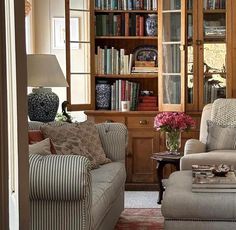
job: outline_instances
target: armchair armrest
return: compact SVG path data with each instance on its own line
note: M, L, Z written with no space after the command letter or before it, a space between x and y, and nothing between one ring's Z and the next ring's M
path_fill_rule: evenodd
M206 152L206 144L205 144L200 141L196 139L191 139L187 140L187 141L185 145L184 151L184 155L196 153Z
M128 140L128 133L127 128L124 124L120 123L99 123L101 124L96 124L96 127L99 133L103 148L108 158L112 160L113 161L124 161L127 148Z
M77 200L83 200L91 191L91 186L90 163L88 159L82 156L68 155L50 155L44 156L31 154L29 158L29 168L30 182L29 180L30 188L30 199L41 200L70 200L68 201Z

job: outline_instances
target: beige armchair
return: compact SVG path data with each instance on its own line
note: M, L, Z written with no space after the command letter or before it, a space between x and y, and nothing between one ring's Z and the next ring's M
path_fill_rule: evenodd
M184 154L181 160L180 165L180 170L190 170L193 164L223 164L221 163L233 165L236 169L236 150L217 150L207 151L206 147L208 131L207 130L207 120L212 120L212 117L215 118L213 114L214 112L218 116L220 115L225 116L221 120L221 125L228 120L230 121L227 125L235 125L236 113L234 114L236 110L236 99L218 99L215 107L213 107L213 104L209 104L205 106L202 113L200 129L200 135L199 140L193 139L188 140L185 145ZM231 109L229 113L227 113L227 109ZM220 106L219 109L216 106Z

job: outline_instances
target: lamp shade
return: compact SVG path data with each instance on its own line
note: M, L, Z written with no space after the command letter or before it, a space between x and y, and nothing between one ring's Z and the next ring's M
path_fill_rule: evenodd
M54 120L58 109L59 103L59 99L57 95L53 92L52 92L51 88L42 88L45 87L64 87L68 86L66 80L55 55L43 54L32 54L27 56L28 83L28 86L35 87L40 87L38 88L34 88L32 92L28 96L28 114L31 121L49 122Z
M47 54L30 54L28 56L27 54L27 59L28 81L28 86L33 87L66 87L69 85L68 84L62 71L57 59L55 55Z

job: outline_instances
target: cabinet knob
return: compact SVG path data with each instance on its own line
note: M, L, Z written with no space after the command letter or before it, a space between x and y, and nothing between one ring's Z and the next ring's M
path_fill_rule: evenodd
M147 125L148 123L148 121L146 120L140 120L139 123L141 125Z

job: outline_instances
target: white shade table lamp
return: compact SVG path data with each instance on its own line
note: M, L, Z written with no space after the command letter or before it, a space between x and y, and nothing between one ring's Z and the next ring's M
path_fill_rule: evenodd
M31 121L49 122L54 120L58 109L59 103L59 99L57 95L53 93L51 88L43 88L46 87L67 87L68 84L62 71L55 55L47 54L31 54L27 56L27 62L28 82L28 86L33 87L40 87L38 88L33 88L32 92L28 96L28 114Z

